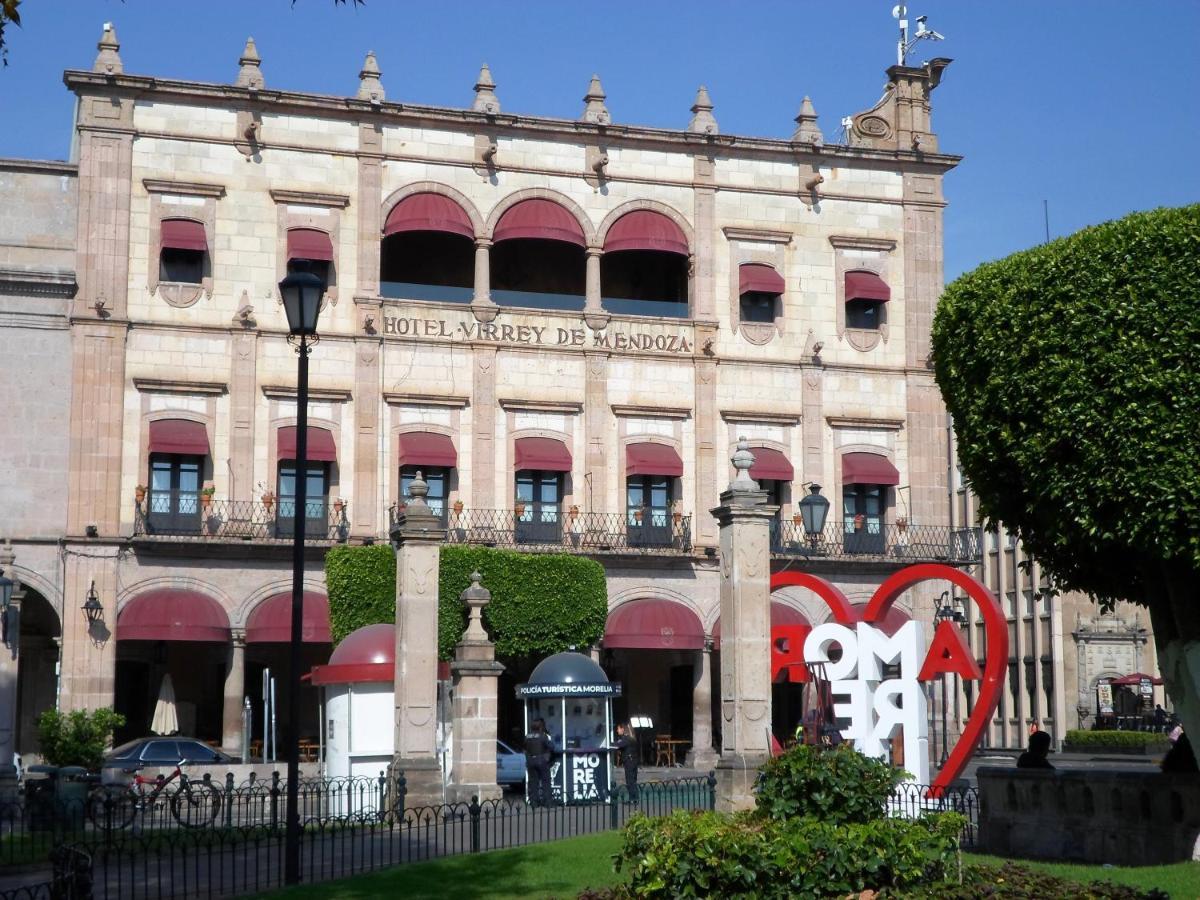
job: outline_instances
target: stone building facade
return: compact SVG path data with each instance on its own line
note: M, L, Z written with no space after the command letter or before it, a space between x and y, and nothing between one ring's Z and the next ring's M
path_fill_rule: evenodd
M601 658L626 688L622 714L651 716L655 731L688 740L699 764L712 758L721 558L713 514L737 439L746 436L774 512L772 565L812 568L862 604L891 570L919 560L974 562L980 548L970 519L948 517L948 425L929 363L929 325L942 285L942 179L959 161L939 151L930 102L947 60L889 69L884 97L852 120L844 143L827 142L805 97L790 140L724 136L703 87L680 131L615 124L599 79L593 77L576 121L507 113L486 66L464 110L389 100L375 55L367 55L354 94L332 98L270 87L252 40L224 85L125 74L115 32L105 29L93 67L64 74L78 102L71 164L0 164L5 191L42 192L30 202L56 221L20 223L35 269L54 272L50 295L5 301L4 315L37 335L2 334L29 366L3 389L8 408L31 408L29 434L6 434L3 500L21 513L6 526L21 583L44 600L46 647L61 648L53 696L65 710L115 704L144 732L163 674L173 675L183 729L238 750L244 697L251 696L258 738L263 670L282 672L292 490L298 476L309 482L306 638L311 663L329 655L322 556L333 543L383 541L414 473L421 469L450 541L589 554L604 563L611 611ZM312 368L308 472L295 468L296 366L276 283L297 266L318 272L327 285ZM774 595L773 616L817 624L830 615L812 595L789 588ZM49 672L17 656L24 722L48 702ZM824 531L809 535L800 524L799 502L814 483L832 503ZM902 599L903 614L931 619L938 590L927 584ZM781 687L775 725L786 732L795 712ZM319 730L315 697L308 696L305 729ZM81 607L91 593L102 608L89 618Z

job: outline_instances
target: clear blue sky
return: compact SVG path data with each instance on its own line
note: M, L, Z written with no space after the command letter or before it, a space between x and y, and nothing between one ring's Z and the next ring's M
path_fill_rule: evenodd
M412 2L369 0L365 6L336 6L329 0L113 0L24 0L23 27L9 29L9 67L0 72L0 156L63 158L68 150L72 103L60 79L63 68L89 68L104 20L115 22L126 72L231 83L246 35L256 37L268 87L351 94L366 50L377 51L389 100L467 106L480 62L490 63L505 111L576 117L591 72L600 72L615 121L683 128L697 85L708 85L722 132L787 138L802 95L811 94L828 140L835 136L841 116L867 108L877 99L896 50L892 0L744 2ZM946 41L918 46L911 62L939 55L955 58L935 96L934 119L943 150L966 158L947 179L946 278L1043 239L1042 200L1048 200L1052 236L1137 210L1200 201L1200 3L1195 0L1045 0L1005 3L976 0L910 2L909 20L924 12Z

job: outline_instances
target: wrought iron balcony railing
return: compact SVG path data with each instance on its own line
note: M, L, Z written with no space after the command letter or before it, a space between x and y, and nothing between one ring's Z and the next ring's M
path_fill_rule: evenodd
M203 541L289 541L293 539L295 503L287 498L272 502L220 500L205 497L198 492L152 492L141 502L135 503L135 536L147 538L164 538ZM304 536L306 541L345 542L350 530L346 503L319 498L305 502Z
M814 534L807 533L802 524L792 521L775 522L772 527L772 554L776 556L821 559L853 559L890 560L908 562L945 562L957 565L976 564L981 558L980 534L978 529L892 523L857 522L852 521L827 523L821 532Z
M447 509L444 519L448 543L485 545L530 551L579 553L584 554L683 554L691 551L691 517L664 511L649 510L625 513L570 512L559 507L530 504L522 510L467 509L459 512ZM401 508L393 504L389 511L390 526L395 526L400 517Z

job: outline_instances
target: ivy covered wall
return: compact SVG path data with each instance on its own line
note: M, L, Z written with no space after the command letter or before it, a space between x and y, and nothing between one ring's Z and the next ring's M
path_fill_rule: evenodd
M603 634L607 610L604 567L589 558L558 554L526 554L483 547L443 546L440 551L439 598L439 659L449 660L466 624L466 608L457 598L470 585L470 574L477 569L482 575L482 584L492 592L492 601L484 611L484 623L500 656L545 656L574 646L587 647L597 642ZM332 634L335 643L363 625L393 622L395 602L395 552L390 545L332 547L325 560Z

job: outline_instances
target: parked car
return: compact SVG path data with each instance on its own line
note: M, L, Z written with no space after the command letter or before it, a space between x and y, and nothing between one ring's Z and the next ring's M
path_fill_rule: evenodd
M201 765L226 765L233 762L233 758L197 739L181 736L161 737L153 736L130 741L116 748L104 756L103 768L131 768L139 766L156 767L171 767L185 763L190 766Z
M497 740L497 783L501 785L511 785L524 784L526 776L526 758L524 753L516 751L502 741Z

